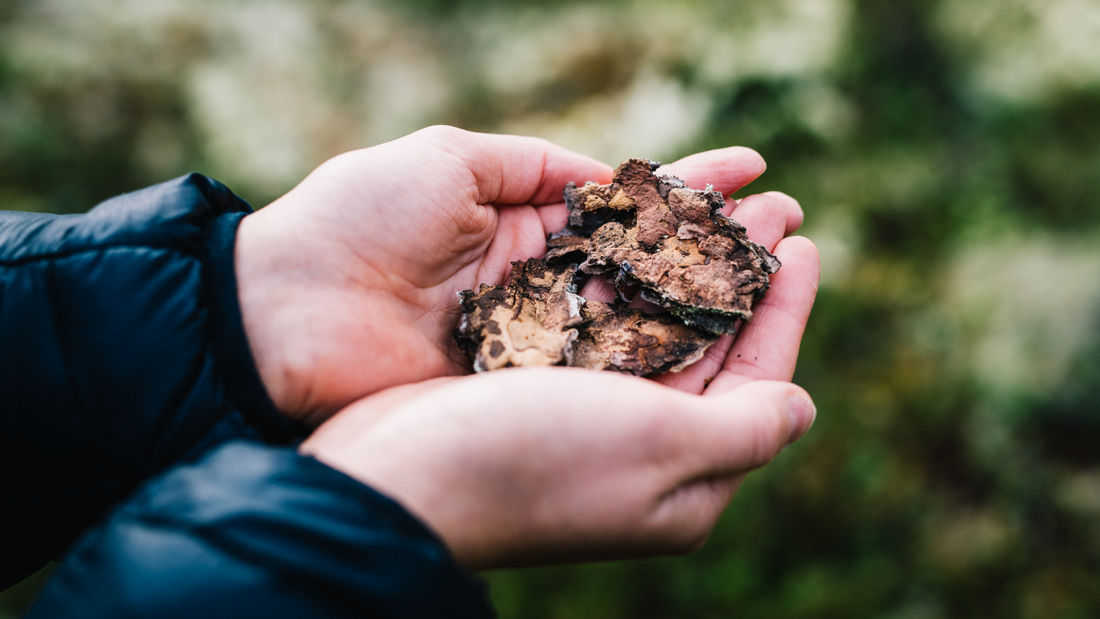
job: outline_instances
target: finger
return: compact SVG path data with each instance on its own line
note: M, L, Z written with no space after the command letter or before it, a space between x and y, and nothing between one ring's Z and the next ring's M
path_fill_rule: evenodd
M503 282L511 271L511 262L545 255L546 247L545 234L533 207L524 205L499 210L495 236L486 250L478 276L478 283L497 285Z
M603 275L595 275L589 279L581 289L580 296L588 300L609 303L618 298L618 293L613 285L607 281Z
M568 221L569 211L564 202L537 207L537 211L542 223L544 231L546 234L557 232L565 228Z
M688 186L694 189L701 189L710 184L717 191L725 195L731 194L753 181L765 171L766 164L763 158L754 150L742 147L728 147L694 154L657 169L657 174L671 174L686 182Z
M792 197L784 193L776 191L771 191L764 194L774 198L782 203L786 211L786 228L783 236L788 236L792 234L800 228L804 220L804 212L798 201Z
M728 354L721 369L704 392L707 396L719 395L751 380L790 380L794 373L800 342L817 292L820 270L818 252L812 242L802 237L790 237L777 244L776 253L783 265L780 271L770 277L772 285L765 298L754 306L752 320L745 324Z
M654 381L677 390L696 395L702 394L715 375L720 371L725 362L726 357L734 342L734 336L724 335L706 350L703 357L695 363L679 372L668 372L652 377Z
M744 480L745 474L700 478L678 485L660 498L652 523L656 529L666 531L667 551L658 554L679 554L696 551L703 546L723 512Z
M681 486L708 479L722 478L750 471L768 463L781 451L806 433L816 417L816 410L810 397L802 388L789 382L775 381L752 381L713 399L706 399L714 406L696 407L683 412L683 421L689 428L692 449L685 458Z
M774 363L772 370L765 370L770 359L766 354L761 371L736 380L729 376L716 377L724 366L731 365L726 361L729 357L738 362L749 358L741 349L746 346L739 343L739 350L731 353L735 339L729 336L723 336L709 348L701 359L679 373L666 373L653 377L655 381L672 388L692 394L702 394L709 384L716 392L724 387L728 389L751 378L788 380L793 373L793 361L783 358ZM754 319L747 325L743 324L737 341L743 342L755 336L748 332L759 329L761 323L770 322L768 306L784 295L791 284L785 282L788 278L797 283L800 279L788 277L789 273L807 269L816 274L819 270L816 257L816 249L804 239L807 248L796 245L784 245L780 260L783 265L779 272L771 277L772 286L763 300L754 307ZM752 240L762 244L779 234L774 218L775 210L769 212L748 212L745 220L755 227L750 229L750 237L753 230L767 230ZM816 276L811 290L806 284L798 288L802 297L788 296L808 315L816 290ZM752 205L747 197L742 205L745 209L773 209L777 203L773 201L763 200ZM793 356L797 358L797 348L802 332L799 328ZM813 249L813 259L800 253L805 249ZM781 347L790 345L777 342L771 344L769 339L769 346ZM767 225L759 225L752 223L761 218ZM789 360L792 365L789 373L784 369ZM774 243L768 246L771 251L776 247ZM759 357L759 353L753 353L752 357ZM808 303L804 296L809 293ZM711 385L713 379L718 385Z
M751 196L741 200L727 200L727 204L722 210L724 214L747 226L743 220L744 216L740 212L742 206L753 199L758 199L766 197L781 205L783 212L782 220L785 224L782 237L791 235L800 227L804 219L804 213L799 203L793 198L781 192L771 191L762 194ZM750 237L752 236L750 227Z
M542 139L528 137L474 133L452 127L438 126L425 129L411 135L411 139L424 140L460 158L473 175L476 195L472 196L478 204L514 205L521 204L543 205L561 202L565 184L570 181L580 184L590 181L607 184L611 178L611 169L606 164L573 152Z
M785 204L769 194L758 194L743 198L733 211L732 218L747 228L748 235L751 240L765 247L769 251L773 251L778 242L785 236L785 230L788 224L787 217L787 209Z

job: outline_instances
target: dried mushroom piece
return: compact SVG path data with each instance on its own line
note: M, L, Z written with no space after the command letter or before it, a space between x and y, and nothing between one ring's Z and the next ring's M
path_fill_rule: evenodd
M618 221L622 223L632 223L635 218L636 206L634 200L624 192L620 186L614 183L607 185L599 185L589 182L579 189L573 183L569 183L564 192L564 199L570 214L568 222L570 229L585 235L589 235L602 225L611 221Z
M588 253L590 245L588 237L573 235L566 230L559 234L552 235L547 241L548 249L545 260L552 263L560 262L562 258L575 259L575 262L582 262Z
M568 227L548 239L546 258L513 263L511 284L460 293L463 318L453 336L479 372L513 366L564 365L645 375L681 370L700 359L721 334L734 334L740 321L751 319L753 303L763 297L769 285L769 275L779 270L780 262L763 247L748 240L745 228L720 213L725 200L719 192L690 190L680 178L655 175L658 163L642 159L632 159L619 166L610 185L567 186L564 195L569 212ZM600 274L613 282L624 300L636 289L643 298L668 310L657 314L581 298L576 293L577 279Z
M669 314L648 314L638 309L618 308L602 303L589 301L583 313L588 320L578 328L579 336L573 346L571 365L596 370L613 370L642 376L669 371L678 372L699 360L719 336L687 325Z
M454 335L461 348L474 362L475 371L485 371L516 366L566 365L596 370L611 370L643 376L668 371L677 372L698 360L717 339L717 335L687 325L669 314L648 314L643 311L584 299L574 294L575 265L547 266L544 261L534 259L513 264L512 283L507 286L482 286L479 292L461 292L463 318Z
M769 275L779 270L780 262L764 248L748 239L745 228L720 212L725 203L721 194L711 190L690 190L679 178L655 176L655 162L632 158L617 169L608 191L597 192L600 186L588 188L584 202L575 199L570 205L570 234L550 240L551 250L548 259L555 260L579 252L588 256L579 268L588 274L613 273L617 287L639 284L644 299L667 309L687 323L717 334L735 333L739 321L751 319L753 302L761 300L769 286ZM590 196L607 196L614 187L635 204L634 223L623 217L601 224L586 241L578 241L584 230L573 225L574 219L584 222L589 212L600 213L609 209L589 209Z
M473 360L474 368L479 372L515 366L544 366L568 363L572 344L578 334L574 327L582 322L581 307L583 300L576 293L574 282L576 265L548 265L543 260L534 259L524 262L515 262L512 266L511 284L504 286L481 286L479 292L461 291L462 319L453 336L462 350Z

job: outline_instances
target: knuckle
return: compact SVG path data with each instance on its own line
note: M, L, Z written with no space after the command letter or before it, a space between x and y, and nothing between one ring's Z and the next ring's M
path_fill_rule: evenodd
M710 530L702 533L694 533L690 536L686 536L682 541L671 550L673 554L689 554L697 551L703 548L708 540L710 535Z
M789 431L785 413L776 410L773 414L763 415L754 429L752 443L752 461L756 468L768 463L779 453L786 441L786 436Z
M680 423L675 423L673 416L665 408L655 408L647 414L639 415L635 429L635 439L639 445L664 446L666 450L670 447L678 447L679 440L674 440L682 434ZM658 457L664 456L658 453Z
M681 554L693 552L704 546L736 489L737 482L731 478L721 477L694 482L680 487L669 497L668 509L659 521L653 533L655 538L662 540L661 548L668 554Z
M461 138L463 134L468 133L463 130L449 125L433 125L417 131L415 135L417 135L429 141L440 143L449 143Z
M696 551L703 547L709 538L713 528L712 524L697 516L686 520L682 520L672 523L667 522L655 528L651 528L646 536L650 541L651 546L659 555L673 555L688 554Z
M770 210L774 212L781 212L785 213L787 209L787 205L794 201L784 194L776 195L776 192L769 192L761 195L765 199L765 203Z
M699 550L706 544L712 532L714 524L713 519L709 518L697 517L689 524L682 527L673 538L668 552L675 554L688 554Z
M792 202L797 203L797 200L786 193L781 191L774 191L768 191L763 194L771 197L781 202Z

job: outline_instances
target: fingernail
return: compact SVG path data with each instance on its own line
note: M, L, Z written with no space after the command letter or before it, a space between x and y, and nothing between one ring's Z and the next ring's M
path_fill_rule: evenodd
M807 432L812 425L816 416L816 408L813 402L807 394L799 392L788 397L786 404L791 423L790 435L786 444L790 444L797 440Z

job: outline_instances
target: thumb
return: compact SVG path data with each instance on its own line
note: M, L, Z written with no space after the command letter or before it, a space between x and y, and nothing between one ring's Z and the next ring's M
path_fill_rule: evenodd
M542 139L507 135L494 135L470 132L452 127L436 126L421 130L406 138L429 142L463 161L476 181L478 205L493 203L503 205L533 204L539 205L563 202L562 193L567 182L572 181L582 185L587 181L611 182L611 169L606 164L573 152Z
M710 405L698 410L694 416L693 431L697 448L693 470L688 472L690 478L725 476L748 471L765 465L781 451L806 433L816 418L816 409L809 395L800 386L780 381L753 381L715 397L705 399Z

